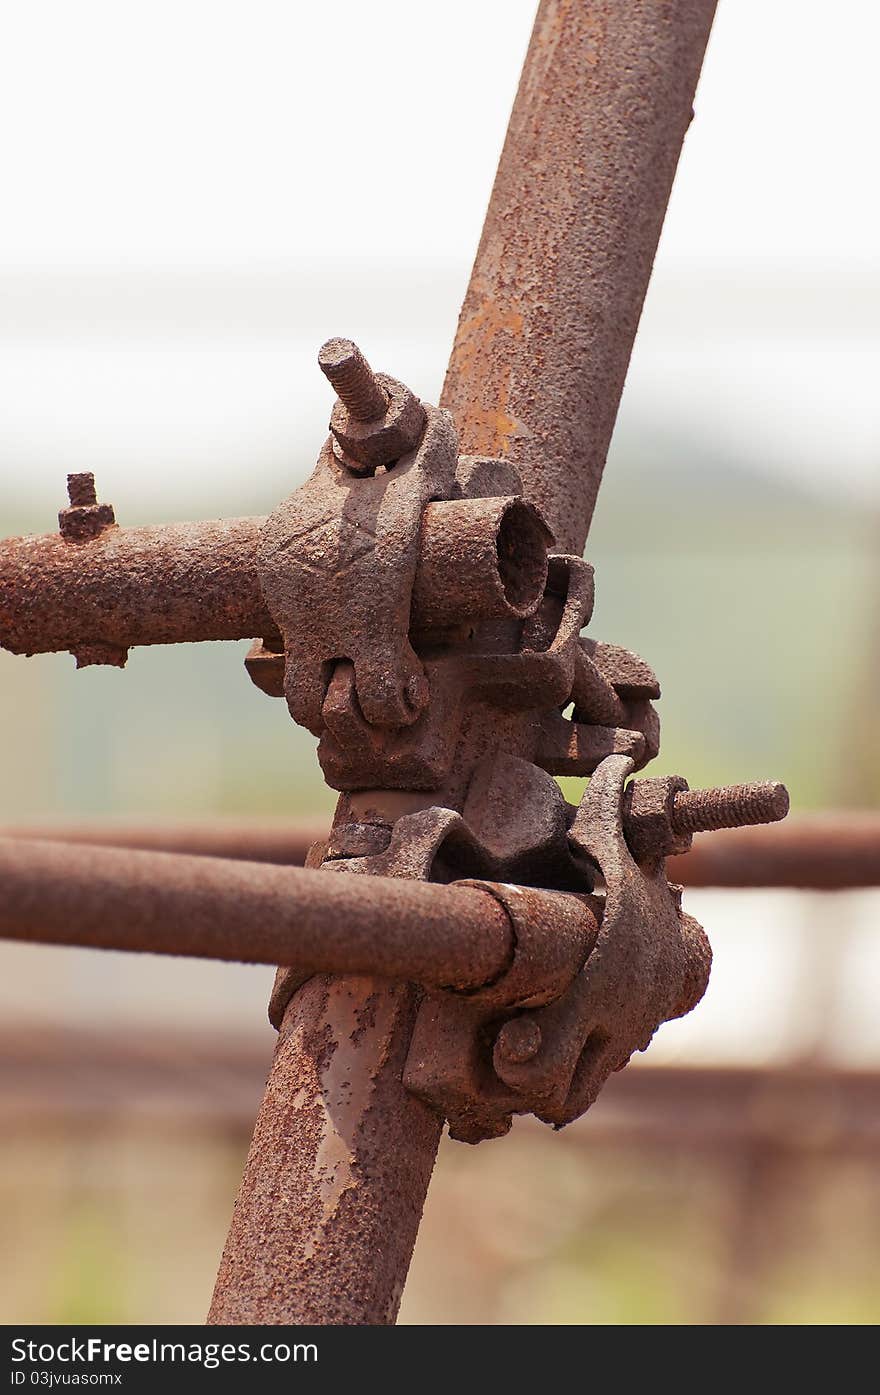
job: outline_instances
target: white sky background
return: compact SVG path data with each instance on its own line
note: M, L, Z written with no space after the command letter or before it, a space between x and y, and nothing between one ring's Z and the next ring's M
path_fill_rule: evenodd
M0 24L0 371L6 404L0 418L0 462L55 498L67 469L93 468L123 517L149 466L158 498L215 466L233 507L236 476L311 453L325 426L329 398L313 364L316 347L329 332L353 332L376 362L429 396L438 391L534 12L532 0L302 4L264 0L127 0L32 0L7 6ZM814 485L876 495L880 410L876 387L880 314L880 200L876 170L876 73L880 9L859 0L722 0L624 402L630 419L723 436L728 452Z

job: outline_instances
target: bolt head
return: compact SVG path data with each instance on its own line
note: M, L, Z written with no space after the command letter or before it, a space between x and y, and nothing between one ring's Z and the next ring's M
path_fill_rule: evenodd
M496 1039L495 1051L507 1064L524 1064L535 1057L540 1049L542 1041L541 1027L533 1017L521 1016L508 1020L501 1028Z

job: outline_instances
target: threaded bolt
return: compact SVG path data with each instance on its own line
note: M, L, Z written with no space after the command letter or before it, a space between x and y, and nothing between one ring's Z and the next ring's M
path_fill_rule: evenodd
M335 337L327 341L319 351L318 364L352 417L357 421L368 422L384 416L390 399L358 347L349 339Z
M774 822L783 819L789 811L789 795L785 786L777 782L754 782L712 789L679 792L675 794L671 812L671 822L674 832L682 834Z
M97 498L94 474L90 472L67 474L67 488L70 507L97 505Z

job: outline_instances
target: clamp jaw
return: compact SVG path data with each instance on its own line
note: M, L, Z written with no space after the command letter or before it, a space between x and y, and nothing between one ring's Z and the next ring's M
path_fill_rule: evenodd
M660 1023L688 1012L705 992L712 957L708 941L665 877L665 856L686 849L695 830L784 817L789 801L782 785L750 786L691 794L682 778L629 780L659 752L658 682L646 662L624 649L581 636L593 612L593 569L579 558L550 552L553 536L507 461L460 456L450 414L422 404L396 380L373 373L351 341L333 340L318 359L340 395L313 476L266 521L259 550L261 587L281 640L257 642L246 663L258 687L287 701L292 716L316 735L324 778L343 794L331 838L311 851L309 865L356 873L450 881L476 880L506 908L515 945L512 963L499 981L470 995L430 992L421 1001L404 1076L405 1086L447 1117L452 1136L470 1142L506 1133L514 1114L529 1112L559 1128L589 1109L609 1075L646 1047ZM530 888L577 894L543 901L559 916L558 952L552 964L531 935ZM269 1009L276 1026L303 976L280 968ZM567 805L554 776L591 776L580 806ZM565 920L580 899L599 933L566 935Z

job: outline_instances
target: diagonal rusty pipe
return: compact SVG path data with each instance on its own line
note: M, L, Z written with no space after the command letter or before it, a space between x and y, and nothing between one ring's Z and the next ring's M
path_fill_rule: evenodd
M529 499L545 511L561 547L579 552L584 544L714 10L714 0L541 0L441 400L452 410L464 452L505 455L519 467ZM414 990L384 990L377 981L319 978L301 988L287 1008L215 1289L209 1321L267 1323L387 1323L396 1317L443 1121L403 1090L400 1077L415 1008ZM500 724L484 713L459 754L463 770L477 746L531 756L526 722Z
M644 299L715 8L715 0L543 0L538 13L440 401L452 411L464 453L507 457L520 470L528 497L542 510L555 534L559 550L581 553L585 544Z

